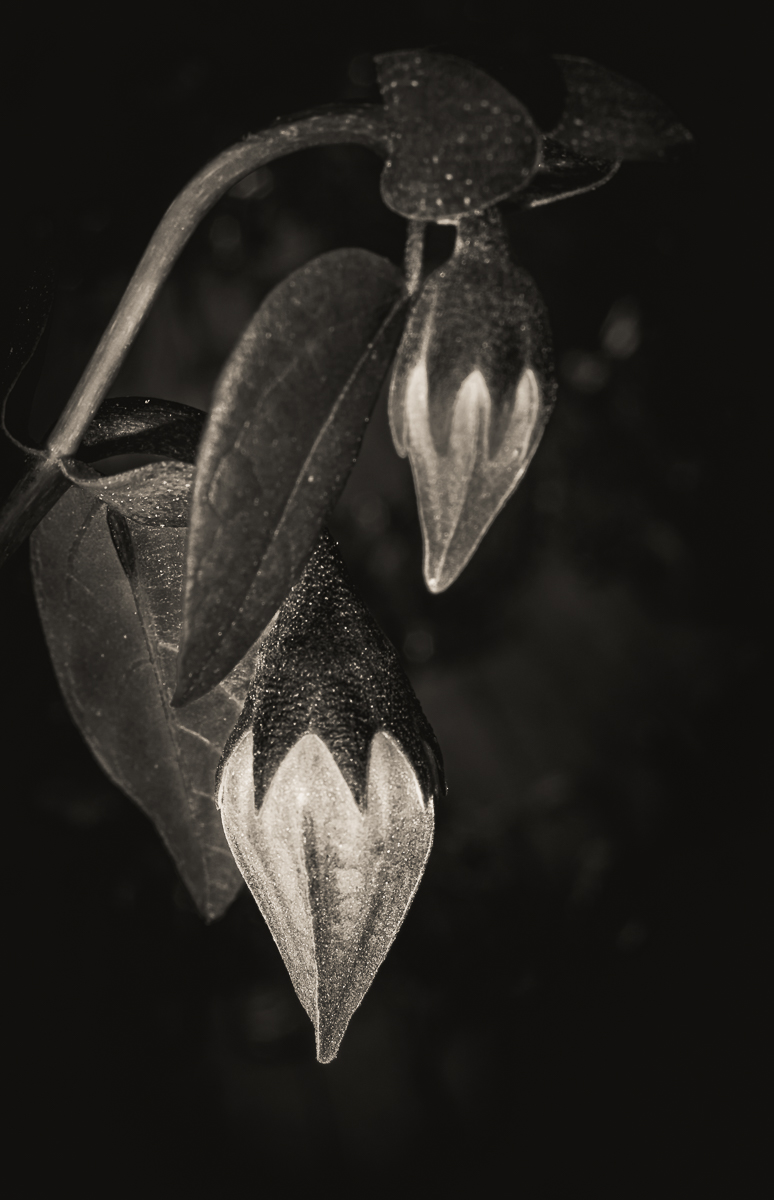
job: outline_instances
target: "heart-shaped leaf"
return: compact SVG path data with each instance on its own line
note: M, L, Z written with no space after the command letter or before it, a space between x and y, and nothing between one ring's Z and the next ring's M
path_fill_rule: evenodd
M525 106L485 72L455 57L420 51L406 51L376 56L375 60L392 146L380 180L383 200L390 208L408 218L434 221L455 219L487 208L526 185L539 160L540 134Z
M662 158L668 150L692 141L692 134L676 120L667 106L640 86L586 59L569 56L554 56L564 78L567 93L563 114L559 123L551 132L552 138L567 145L573 151L590 159L611 161L644 161Z
M347 249L321 256L290 276L271 293L249 325L221 375L197 463L188 538L184 608L184 632L175 704L202 696L228 672L258 638L303 571L324 522L344 486L359 449L365 426L402 332L407 302L402 276L388 261L364 250Z
M133 524L109 508L87 490L73 486L43 520L31 538L32 569L39 612L57 677L70 713L102 768L151 818L168 847L200 911L209 920L223 914L242 882L225 840L215 802L215 776L220 753L241 711L253 669L253 652L216 689L182 713L170 707L181 618L184 529Z

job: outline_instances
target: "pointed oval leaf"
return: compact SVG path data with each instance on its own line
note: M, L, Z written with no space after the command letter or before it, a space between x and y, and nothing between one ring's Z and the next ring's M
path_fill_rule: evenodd
M407 218L433 221L452 220L489 207L526 185L539 160L540 134L526 107L487 73L458 58L421 51L405 51L376 56L377 74L393 145L381 179L382 198L389 207Z
M184 635L175 703L184 703L207 692L234 666L262 632L302 572L326 518L342 490L357 455L365 426L403 329L407 299L401 273L387 261L366 251L351 249L325 254L293 274L271 293L249 325L221 375L197 463L188 539L184 609Z
M614 161L644 161L662 159L667 151L692 141L691 133L676 120L666 105L640 86L584 58L569 56L554 56L563 76L567 91L563 114L559 123L551 132L552 138L567 145L572 150L590 159Z
M170 708L180 627L184 530L131 525L118 514L111 514L112 535L106 506L90 493L74 486L62 497L31 537L31 556L36 598L49 650L67 707L95 757L111 779L143 809L157 827L201 913L209 920L222 915L242 882L224 838L215 802L215 774L220 753L239 715L252 673L254 656L249 656L217 689L182 713Z

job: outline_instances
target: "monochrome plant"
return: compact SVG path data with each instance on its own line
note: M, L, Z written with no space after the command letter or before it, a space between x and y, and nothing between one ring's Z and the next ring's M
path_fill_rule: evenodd
M664 106L642 88L582 58L555 57L565 93L562 116L544 131L519 99L476 66L425 50L383 54L375 59L382 104L336 105L283 120L221 153L185 187L164 216L79 384L42 450L27 448L29 467L0 515L0 545L5 558L30 534L33 580L46 641L69 712L104 771L154 821L204 919L221 917L245 880L265 918L315 1030L319 1061L330 1061L405 917L431 851L435 805L446 795L441 750L392 647L354 591L326 524L355 463L371 413L389 377L389 419L395 450L411 464L423 539L425 583L433 594L451 587L528 469L556 400L548 317L533 279L512 260L500 206L527 210L599 188L628 160L659 160L691 138ZM264 300L223 366L208 413L158 398L105 398L146 315L185 244L206 213L241 179L273 160L309 146L356 142L382 156L382 201L408 222L404 270L362 248L323 253L287 277ZM22 309L12 360L14 383L33 353L48 314L47 288L34 281ZM455 227L455 246L447 262L425 275L424 239L428 222ZM92 465L129 452L156 457L145 465L106 475Z

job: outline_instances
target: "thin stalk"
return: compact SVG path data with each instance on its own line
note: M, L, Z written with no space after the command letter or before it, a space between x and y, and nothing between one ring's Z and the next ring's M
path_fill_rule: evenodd
M418 220L410 220L408 225L406 246L404 256L404 270L409 294L414 296L421 282L426 222Z
M380 105L344 106L283 121L227 149L201 170L174 200L156 230L113 317L69 401L49 436L43 457L37 460L10 496L0 516L0 565L36 525L41 502L50 492L62 459L74 454L121 365L150 308L187 241L207 212L241 179L259 167L295 151L325 144L356 143L365 145L385 158L389 150L387 132Z

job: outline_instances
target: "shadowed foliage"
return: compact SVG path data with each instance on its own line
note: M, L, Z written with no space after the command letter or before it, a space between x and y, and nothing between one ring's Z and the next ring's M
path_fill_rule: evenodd
M369 252L351 249L324 255L294 273L271 293L249 325L221 375L198 460L187 551L183 641L175 703L185 703L201 695L222 679L263 631L304 568L325 519L342 490L356 458L364 430L404 325L406 301L402 274L387 261Z
M61 499L36 530L31 541L33 576L38 607L58 681L71 715L107 775L147 813L163 837L198 908L208 920L222 915L242 882L224 838L215 802L215 773L223 744L238 716L250 681L251 661L246 659L219 687L181 714L170 706L180 625L184 529L152 527L131 523L82 488L74 487Z

